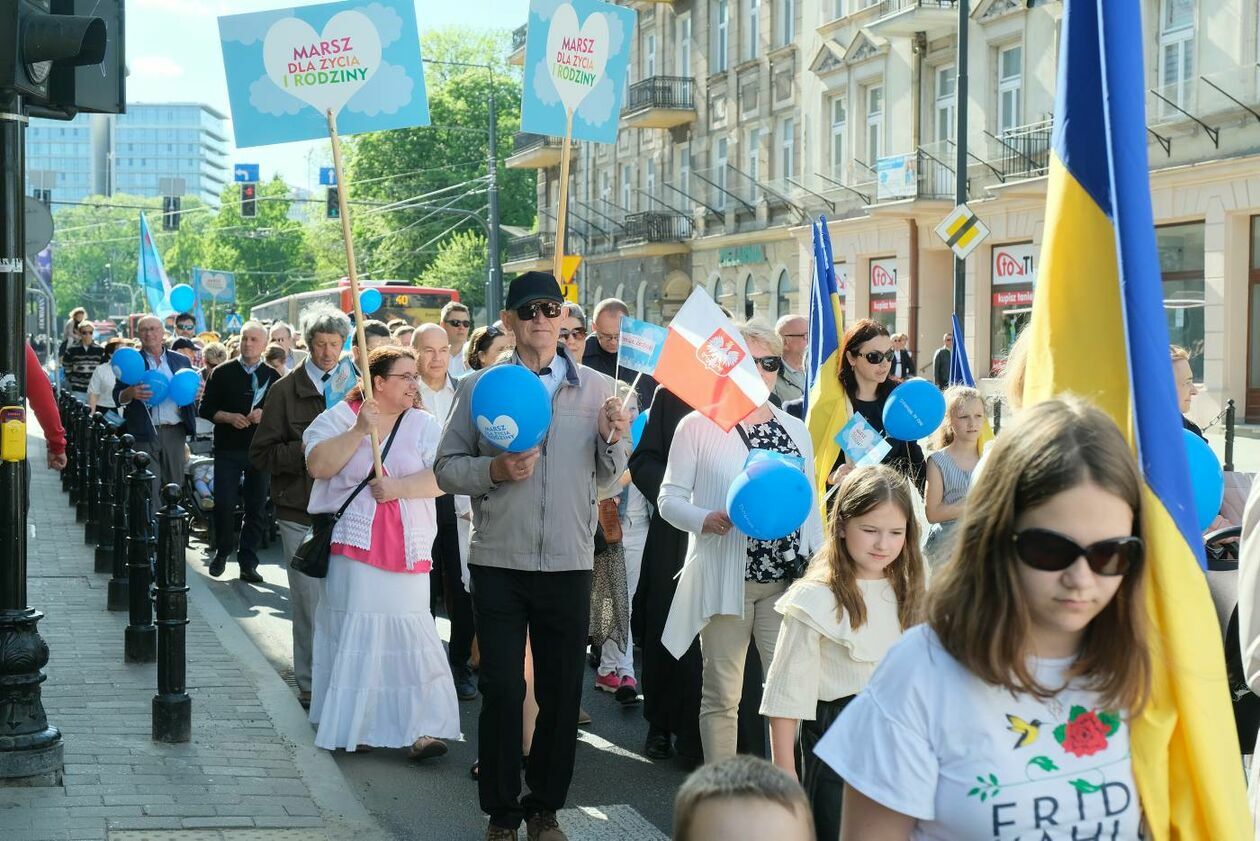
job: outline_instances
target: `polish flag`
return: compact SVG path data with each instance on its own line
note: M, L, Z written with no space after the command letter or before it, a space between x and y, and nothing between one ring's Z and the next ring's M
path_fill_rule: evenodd
M770 392L760 375L751 353L742 336L709 295L701 287L696 287L670 324L654 375L659 383L726 431L768 400Z

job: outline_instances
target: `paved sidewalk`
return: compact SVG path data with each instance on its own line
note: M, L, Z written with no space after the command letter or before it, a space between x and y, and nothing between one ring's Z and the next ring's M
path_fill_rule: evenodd
M123 664L123 636L128 616L105 610L107 576L93 573L93 557L56 474L45 469L43 441L32 437L29 442L32 478L28 558L29 604L46 614L39 627L52 652L42 695L50 722L61 729L66 750L63 788L0 788L0 838L4 841L220 841L353 839L367 841L388 837L361 805L330 755L313 748L310 727L288 688L197 575L189 574L188 691L192 699L193 741L177 746L151 740L151 702L156 690L156 666Z

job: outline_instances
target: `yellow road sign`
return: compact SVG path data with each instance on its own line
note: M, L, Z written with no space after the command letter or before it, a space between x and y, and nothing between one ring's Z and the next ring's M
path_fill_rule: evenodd
M990 234L989 230L970 209L965 203L956 207L935 230L936 234L951 248L959 259L964 259Z
M563 258L561 284L569 284L574 276L582 261L581 256L565 255Z
M561 288L564 299L569 302L578 303L579 288L576 283L562 283Z

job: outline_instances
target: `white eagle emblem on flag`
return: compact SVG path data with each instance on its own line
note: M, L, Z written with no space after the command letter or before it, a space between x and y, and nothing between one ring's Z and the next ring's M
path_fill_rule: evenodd
M697 347L696 355L701 364L718 376L725 377L743 361L745 353L735 341L723 330L719 328L704 342Z

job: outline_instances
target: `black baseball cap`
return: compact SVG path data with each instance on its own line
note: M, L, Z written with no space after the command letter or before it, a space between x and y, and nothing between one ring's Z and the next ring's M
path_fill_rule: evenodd
M182 350L198 350L197 345L191 340L185 337L179 337L172 342L171 346L171 350L177 351Z
M552 273L532 271L517 276L510 282L505 309L513 310L538 300L547 300L563 303L564 299L560 287Z

